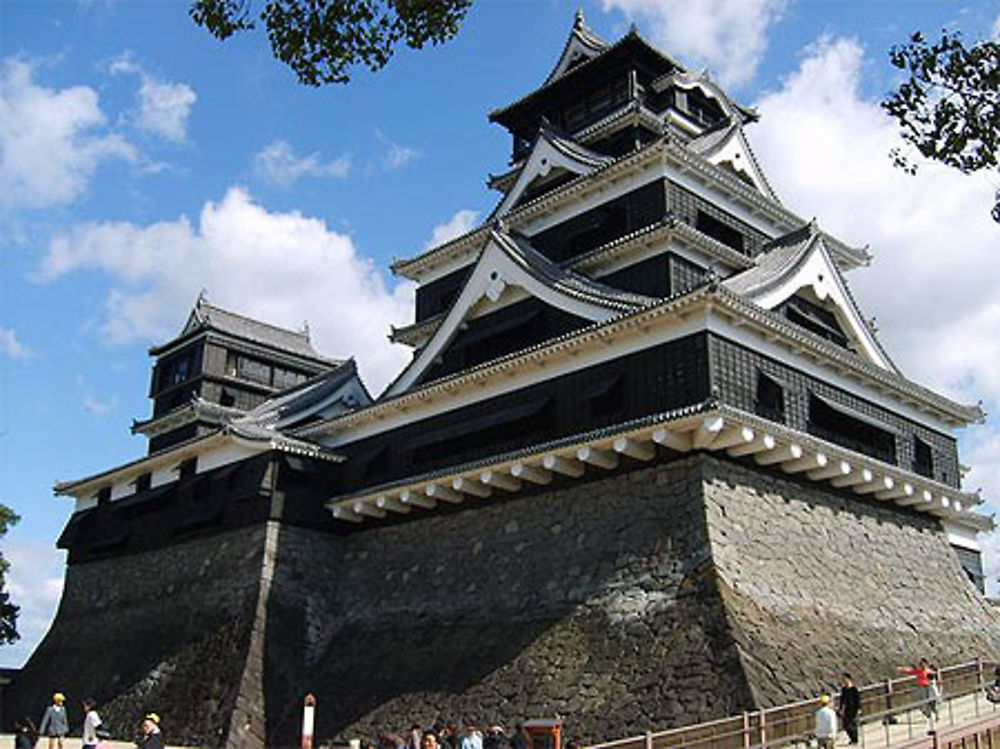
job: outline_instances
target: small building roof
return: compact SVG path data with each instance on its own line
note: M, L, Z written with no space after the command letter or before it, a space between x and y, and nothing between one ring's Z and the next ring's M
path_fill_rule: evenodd
M343 360L324 357L313 348L307 328L297 331L267 323L212 305L202 293L198 298L180 334L169 342L149 348L149 353L156 357L172 348L180 341L201 332L211 331L247 341L328 365L340 366Z
M565 82L577 79L581 71L592 71L594 66L614 56L630 50L645 57L653 64L659 66L665 73L672 69L683 70L681 65L641 37L637 29L633 27L627 34L613 44L607 45L586 60L570 67L563 67L563 55L552 73L541 86L508 105L495 109L489 113L489 120L505 126L509 125L518 112L544 94L554 90ZM563 54L569 50L572 44L575 48L579 43L574 41L577 31L575 22Z

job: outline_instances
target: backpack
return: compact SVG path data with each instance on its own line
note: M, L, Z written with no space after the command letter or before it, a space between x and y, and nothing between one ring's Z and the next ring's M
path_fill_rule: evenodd
M1000 680L987 686L985 692L987 701L994 704L1000 704Z

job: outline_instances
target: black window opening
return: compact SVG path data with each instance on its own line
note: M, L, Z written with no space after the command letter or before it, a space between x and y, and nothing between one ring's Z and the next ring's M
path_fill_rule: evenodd
M165 359L158 364L158 390L163 390L186 381L194 375L196 370L195 353L192 349Z
M557 123L561 118L564 129L571 133L579 130L625 103L628 99L628 81L623 77L610 84L588 93L571 106L565 108L560 115L555 113L549 118Z
M178 476L181 479L187 478L195 475L197 468L197 457L193 457L185 460L180 463L177 468Z
M662 218L665 206L664 182L656 180L532 236L529 240L537 250L554 262L564 262L637 230L650 225Z
M930 478L934 478L933 451L931 445L915 435L914 437L913 446L913 459L912 468L915 473Z
M100 489L95 496L98 506L107 504L110 500L112 490L110 486L105 486Z
M775 379L762 372L758 372L755 399L755 413L763 418L780 423L785 423L785 408L784 387Z
M625 398L624 377L620 374L591 384L584 389L584 396L591 421L593 425L603 425L621 416L625 405Z
M871 418L832 403L814 394L809 395L809 414L808 429L809 433L838 445L870 456L891 464L896 464L896 437L889 427Z
M785 317L791 322L810 331L831 342L843 348L849 348L847 337L833 312L798 295L794 295L785 302L781 308Z
M134 482L136 493L149 490L151 486L151 473L146 472L138 476Z
M501 452L523 441L526 435L534 434L541 438L547 437L554 423L554 400L547 396L509 407L474 420L466 420L442 427L413 440L410 445L413 469L427 469L460 462L483 451L487 447L494 452Z
M719 219L698 209L696 219L695 228L704 234L741 253L745 253L745 240L742 232L730 226Z

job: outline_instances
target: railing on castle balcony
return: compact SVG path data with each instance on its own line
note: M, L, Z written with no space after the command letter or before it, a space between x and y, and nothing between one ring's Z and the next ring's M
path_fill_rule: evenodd
M702 723L592 745L586 749L773 749L808 746L814 729L816 698ZM929 706L913 676L904 676L861 687L861 715L859 719L862 749L877 749L902 745L923 735L927 729L922 710ZM985 686L1000 663L979 660L939 669L938 673L942 694L940 723L946 725L982 717L1000 721L1000 707L986 702L984 695ZM975 746L1000 748L1000 742L994 740L992 744L979 744Z

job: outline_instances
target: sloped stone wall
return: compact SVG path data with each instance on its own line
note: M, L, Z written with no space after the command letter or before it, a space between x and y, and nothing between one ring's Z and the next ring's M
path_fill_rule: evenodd
M395 523L363 526L345 536L270 522L143 553L70 566L56 622L7 696L6 715L38 714L55 688L66 692L74 706L89 693L103 702L102 714L123 737L148 709L162 713L171 742L244 748L295 746L303 694L319 697L317 732L320 738L367 737L437 720L512 723L559 713L569 736L582 742L616 738L806 697L828 687L845 668L863 682L884 678L894 666L924 655L941 663L1000 656L1000 612L988 606L967 581L938 524L929 516L793 480L753 466L696 454L669 464L637 467L588 482L559 484L533 494L473 501Z
M967 579L936 518L871 498L825 490L746 466L703 457L705 504L714 562L725 607L744 656L744 665L757 702L765 706L800 699L836 685L840 671L851 671L858 683L870 683L894 674L895 666L908 664L923 656L940 665L1000 656L1000 613L983 599Z
M68 566L63 594L54 624L5 696L6 718L28 714L37 721L55 689L66 693L74 725L82 721L79 702L88 695L98 699L100 715L119 738L131 738L143 714L154 710L162 716L169 743L215 745L225 738L242 671L259 587L265 528L258 526L185 542L153 551Z
M572 736L585 742L722 715L749 705L750 695L715 584L696 459L501 501L450 514L432 513L417 521L367 529L338 539L297 528L282 531L269 610L268 706L280 706L283 715L274 717L275 740L289 744L295 723L283 713L309 690L319 695L318 736L348 738L404 730L413 722L474 720L510 724L526 718L562 714Z

